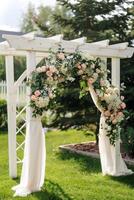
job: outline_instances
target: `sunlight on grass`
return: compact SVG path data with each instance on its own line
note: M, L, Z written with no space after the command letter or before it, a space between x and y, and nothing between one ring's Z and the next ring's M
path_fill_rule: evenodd
M71 143L83 142L91 140L94 140L94 137L89 135L87 136L83 131L71 130L66 131L51 131L46 134L47 157L46 172L46 180L41 192L34 193L23 199L32 200L88 200L134 200L134 175L127 177L120 177L116 178L105 176L107 177L102 176L101 172L101 168L99 160L94 159L83 156L76 155L68 153L62 153L58 150L59 145ZM0 137L0 175L0 200L13 200L13 192L11 191L11 187L19 183L19 178L14 180L10 179L8 175L8 171L7 138L7 134L2 134L1 132ZM19 175L20 177L20 171L21 169L19 165ZM16 197L17 200L21 199L23 198ZM22 140L21 136L19 136L19 140Z

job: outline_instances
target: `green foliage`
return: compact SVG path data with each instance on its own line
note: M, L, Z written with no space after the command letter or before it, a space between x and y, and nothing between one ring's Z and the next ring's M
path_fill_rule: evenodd
M14 77L16 81L18 78L22 73L25 69L26 67L26 58L17 56L18 57L14 57ZM5 64L5 60L3 56L0 56L0 81L2 80L6 80L6 73Z
M0 56L0 80L5 80L6 78L5 65L5 60L4 56Z
M127 117L125 121L123 122L125 123L122 123L121 137L122 141L122 145L127 153L128 153L128 155L134 158L134 113L132 109L131 111L129 110L130 111L126 113Z
M74 3L70 3L70 1L64 0L58 0L59 4L61 5L68 10L68 13L70 13L70 17L68 18L63 17L59 14L58 14L54 16L57 23L58 23L63 27L70 26L73 31L73 38L86 36L88 39L88 41L96 41L104 39L109 39L124 41L129 37L129 39L133 37L131 32L132 26L132 22L131 24L133 14L132 7L131 5L133 1L131 0L119 0L121 1L116 0L110 1L111 0L104 1L90 0L79 0ZM125 2L126 6L123 6ZM128 7L130 6L131 8Z
M7 130L7 104L6 100L0 99L0 129L3 130Z
M30 3L27 10L24 15L22 20L21 27L21 31L26 32L36 31L40 34L45 36L45 37L63 33L67 31L68 30L68 26L67 28L62 28L60 24L59 23L55 23L55 21L53 16L57 14L60 14L60 16L65 17L69 17L69 15L66 16L66 8L62 8L59 6L55 6L54 8L47 6L40 5L36 10L34 6L34 5Z
M25 33L30 32L37 30L36 23L35 25L34 18L36 14L35 8L33 4L31 3L29 3L28 8L26 12L27 13L24 13L21 24L21 31L23 32L27 32Z

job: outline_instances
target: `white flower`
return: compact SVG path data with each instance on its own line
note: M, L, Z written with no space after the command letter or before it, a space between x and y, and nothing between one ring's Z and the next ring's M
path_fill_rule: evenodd
M96 73L94 73L93 76L94 79L97 79L98 78L98 74Z
M106 93L108 93L112 94L113 93L113 89L110 87L106 89Z
M115 87L114 90L115 93L119 94L119 89Z
M101 71L101 70L97 68L96 71L98 73L102 72Z
M114 128L113 133L116 133L118 131L115 129Z
M76 79L72 77L67 77L67 81L68 80L72 82Z
M93 62L91 65L92 70L93 69L95 68L95 64Z
M42 98L44 97L39 97L37 101L35 103L37 107L41 108L46 107L49 103L49 98L48 97Z
M39 67L35 70L39 73L42 73L43 72L41 67Z
M46 72L47 68L46 66L42 66L41 68L42 72Z
M109 131L113 130L112 129L111 126L108 126L107 129Z

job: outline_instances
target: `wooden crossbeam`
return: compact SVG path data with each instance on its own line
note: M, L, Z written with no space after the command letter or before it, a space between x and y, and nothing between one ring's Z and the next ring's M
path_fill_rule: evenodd
M69 41L71 42L78 42L80 44L84 44L86 42L87 38L85 37L80 37L82 38L79 38L75 39Z
M29 39L20 36L8 35L3 35L4 38L9 42L10 46L16 49L16 50L27 51L44 52L48 52L51 47L53 50L57 50L57 44L61 44L65 51L65 52L69 53L73 53L78 47L81 52L85 52L90 54L92 56L108 57L129 58L133 55L134 51L134 48L130 47L126 47L126 44L120 45L108 45L109 41L110 40L106 40L93 43L85 43L81 45L77 43L79 42L77 41L70 41L62 40L59 42L58 42L53 39L44 38L36 37L32 40L27 40Z
M56 35L51 37L49 37L46 39L54 40L58 42L62 40L63 39L63 35L61 34Z
M125 43L120 43L111 45L109 46L110 48L119 49L126 49L128 46L128 42L123 42Z

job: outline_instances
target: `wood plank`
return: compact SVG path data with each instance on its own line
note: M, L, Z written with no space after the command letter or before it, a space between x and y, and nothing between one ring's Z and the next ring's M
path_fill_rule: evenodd
M112 84L120 90L120 59L116 58L112 58ZM119 169L120 163L119 164L120 160L120 131L119 133L119 138L116 140L114 150L114 159L115 157L114 162L115 160L114 165L114 173L117 174L121 172L117 170L121 170Z
M33 40L29 40L26 38L22 38L21 36L7 35L2 36L7 39L10 45L16 49L17 50L31 51L42 52L48 52L51 47L53 50L57 50L58 46L60 43L65 50L65 52L69 53L73 53L79 46L79 50L84 53L88 53L92 56L107 57L113 58L111 57L125 58L129 58L133 55L134 51L134 48L130 47L128 47L125 49L112 48L109 46L103 47L101 46L102 44L98 42L98 45L93 43L86 43L80 46L78 43L79 42L72 42L63 40L59 43L53 40L45 38L38 38L38 37Z
M120 49L126 49L128 46L128 42L123 42L125 43L121 43L110 45L109 44L109 48Z
M8 122L8 145L9 163L9 176L13 178L16 178L17 176L17 163L16 146L16 96L14 88L14 69L13 56L6 56L6 72L7 90L7 98Z

